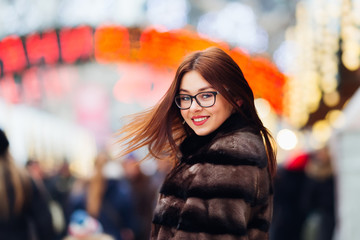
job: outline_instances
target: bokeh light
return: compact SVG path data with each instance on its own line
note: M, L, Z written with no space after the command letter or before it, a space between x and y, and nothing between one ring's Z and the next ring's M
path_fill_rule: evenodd
M266 99L261 98L257 98L256 100L255 98L255 106L258 112L260 118L263 119L267 117L270 113L271 109L271 107L269 103Z
M330 136L331 136L332 130L330 125L328 121L324 120L320 120L315 123L314 124L312 128L312 134L315 139L321 143L324 143L329 140Z
M279 131L276 138L279 146L283 149L286 150L291 150L295 148L298 142L298 139L295 133L292 131L288 129L283 129Z

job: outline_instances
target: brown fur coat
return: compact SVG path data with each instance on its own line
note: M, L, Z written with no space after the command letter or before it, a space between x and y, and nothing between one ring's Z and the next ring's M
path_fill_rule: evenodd
M261 136L244 123L239 116L233 115L227 120L214 132L207 136L199 136L193 135L185 139L180 148L182 155L181 161L168 175L160 191L160 196L154 214L151 236L151 239L165 240L174 239L199 240L204 239L245 240L265 240L269 238L268 233L272 215L273 201L273 191L268 169L266 151Z

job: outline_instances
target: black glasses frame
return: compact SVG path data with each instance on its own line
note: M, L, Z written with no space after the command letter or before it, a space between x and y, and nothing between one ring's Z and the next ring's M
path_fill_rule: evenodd
M204 108L212 107L216 102L216 95L220 93L217 91L203 91L205 92L200 92L193 96L188 94L180 94L176 95L174 101L177 106L178 107L182 110L186 110L190 108L193 102L193 100L194 98L198 105ZM214 98L214 103L212 105L208 106L203 106L197 98L197 97L199 94L203 94L205 93L209 93L213 94ZM181 107L180 103L177 102L177 98L180 96L185 96L190 97L190 103L189 107L185 108Z

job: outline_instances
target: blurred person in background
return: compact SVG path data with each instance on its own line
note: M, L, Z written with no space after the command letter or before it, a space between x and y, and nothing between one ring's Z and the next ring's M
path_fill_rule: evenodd
M305 152L297 155L279 166L274 182L274 210L273 223L271 227L271 239L276 240L332 240L335 224L335 191L334 178L330 155L326 147L322 149L310 152Z
M304 205L303 191L306 177L305 174L305 167L310 159L310 154L306 152L302 152L296 154L283 163L279 164L276 177L274 179L274 210L273 221L271 227L270 240L299 240L303 239L303 228L307 215L302 206Z
M325 147L315 151L311 154L308 162L305 167L305 177L304 186L301 197L302 197L302 206L301 210L307 214L307 219L304 228L305 240L331 240L333 237L335 226L335 179L332 166L332 162L328 147Z
M140 163L134 154L132 153L127 155L125 159L123 159L122 164L126 178L130 181L133 198L134 202L136 217L136 221L138 226L137 231L135 234L135 240L148 240L150 236L151 224L152 217L156 202L156 199L158 188L152 177L145 175L142 171L140 167Z
M65 211L61 204L58 200L53 198L51 190L52 189L51 178L49 174L45 172L39 161L33 158L29 158L25 166L33 181L36 185L39 190L39 192L43 197L46 201L47 206L49 207L52 219L53 227L55 234L55 240L61 239L65 236L66 232L66 228Z
M55 171L51 176L49 176L45 184L47 188L52 200L58 203L62 212L63 218L63 226L58 233L58 239L62 239L66 235L67 231L66 227L69 223L70 217L70 193L74 183L75 179L71 172L69 167L69 163L65 160Z
M175 161L175 166L166 177L160 191L160 195L154 212L151 239L237 239L264 240L268 239L273 207L273 198L272 179L276 171L276 159L271 135L263 125L256 111L254 103L254 95L240 68L232 58L219 48L212 47L202 51L195 52L186 57L179 67L172 83L166 94L157 105L147 111L132 115L131 121L119 131L121 142L126 150L125 155L147 145L150 156L156 159L166 159Z
M39 161L33 158L29 158L26 163L25 166L28 172L34 181L35 181L39 184L44 185L43 187L47 187L46 186L47 177Z
M85 210L90 216L99 221L103 228L103 233L110 235L116 240L134 240L134 234L136 227L134 207L134 202L132 198L131 188L129 182L123 177L123 170L118 162L111 160L107 153L103 152L99 153L95 161L94 170L95 172L89 181L85 193L77 192L77 196L72 196L72 213L80 209Z
M50 240L54 239L54 232L52 226L52 220L49 208L47 206L46 201L34 181L27 175L26 171L17 167L9 151L9 142L4 132L0 128L0 238L6 240Z

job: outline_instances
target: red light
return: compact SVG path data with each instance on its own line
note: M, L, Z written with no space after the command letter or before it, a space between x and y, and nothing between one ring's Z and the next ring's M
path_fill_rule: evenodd
M37 65L43 61L47 64L56 64L59 59L59 52L57 36L55 31L50 31L46 33L41 34L34 34L27 37L26 42L26 46L29 62L32 65Z
M27 65L27 63L26 59L22 42L20 38L16 36L11 36L4 38L0 43L0 76L1 76L7 73L20 71L20 70L24 69Z
M73 63L79 60L84 60L90 58L92 54L93 48L93 42L92 29L87 26L84 26L71 29L62 29L60 33L60 41L62 57L63 61L67 63Z

